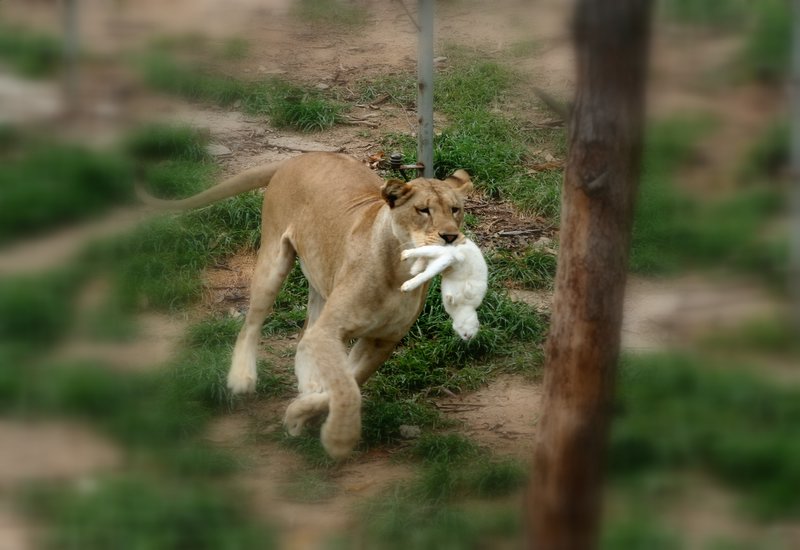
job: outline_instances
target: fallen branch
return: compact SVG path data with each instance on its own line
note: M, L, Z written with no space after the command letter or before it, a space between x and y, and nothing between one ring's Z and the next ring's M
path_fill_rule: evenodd
M505 231L501 231L496 234L499 236L516 236L537 233L541 231L540 229L531 229L527 230L521 230Z

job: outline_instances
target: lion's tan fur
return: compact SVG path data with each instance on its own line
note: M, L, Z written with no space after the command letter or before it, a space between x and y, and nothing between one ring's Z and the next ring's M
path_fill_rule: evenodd
M310 287L306 324L296 352L295 367L300 395L288 407L284 421L290 433L297 434L310 418L328 412L321 433L322 444L332 457L345 457L357 443L361 433L360 386L381 365L417 318L423 305L428 285L404 294L399 288L409 276L410 263L399 260L403 249L464 239L459 230L463 215L463 198L471 188L470 178L463 170L444 180L382 181L375 173L349 156L326 153L308 153L283 162L252 169L194 197L182 201L158 202L161 207L192 208L265 185L261 245L251 287L251 305L236 344L228 379L229 388L236 393L254 391L256 384L256 353L261 326L297 256ZM356 344L348 351L346 344L354 339Z

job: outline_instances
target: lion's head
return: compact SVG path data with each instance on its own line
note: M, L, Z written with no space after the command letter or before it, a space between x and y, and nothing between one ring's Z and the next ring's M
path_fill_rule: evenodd
M473 188L469 174L463 170L459 170L444 180L419 178L406 182L395 179L387 180L381 190L382 196L391 209L393 231L400 241L412 247L460 243L464 238L460 230L464 214L463 204L466 194Z

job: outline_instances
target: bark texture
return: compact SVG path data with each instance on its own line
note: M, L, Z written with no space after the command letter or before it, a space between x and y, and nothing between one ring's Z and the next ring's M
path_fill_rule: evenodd
M645 85L651 8L650 0L578 0L573 28L577 59L577 95L570 122L568 162L562 194L560 249L550 333L546 346L544 386L544 411L539 426L532 477L527 500L528 547L549 550L586 550L597 547L604 462L613 395L634 204L640 170L643 130Z

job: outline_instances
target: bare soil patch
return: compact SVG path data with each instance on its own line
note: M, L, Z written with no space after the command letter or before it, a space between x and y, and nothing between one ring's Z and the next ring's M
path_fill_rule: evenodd
M321 548L336 534L344 534L358 523L358 505L396 483L411 477L413 473L411 466L394 462L384 453L379 451L357 456L329 469L309 473L309 469L296 453L283 447L275 439L275 432L279 430L283 412L290 399L278 399L249 403L240 411L218 419L211 427L207 439L237 455L248 466L233 480L251 500L253 512L266 523L278 527L282 548Z
M0 439L3 443L0 452L0 489L8 489L20 483L33 480L58 480L86 478L98 472L115 468L120 464L121 458L120 450L81 424L62 421L19 421L0 418Z
M438 408L450 418L460 422L462 431L477 442L498 454L512 456L526 461L531 459L542 397L540 385L532 382L519 375L498 376L485 387L473 393L440 399L436 402Z

